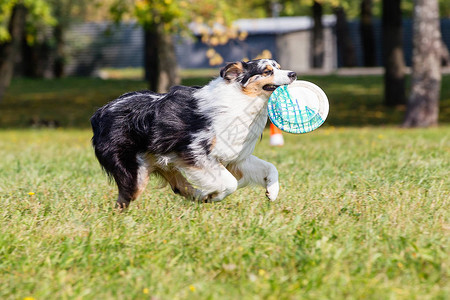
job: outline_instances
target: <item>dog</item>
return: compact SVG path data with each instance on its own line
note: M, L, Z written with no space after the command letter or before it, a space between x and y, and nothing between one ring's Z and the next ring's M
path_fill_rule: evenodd
M203 87L174 86L166 93L162 94L149 91L128 92L97 110L91 118L93 133L92 142L97 159L107 174L115 180L118 188L117 207L125 208L142 193L151 174L157 175L170 185L174 193L202 202L220 201L238 189L251 184L264 186L268 200L275 200L279 194L278 172L274 165L252 155L256 144L260 139L268 118L267 105L270 95L278 86L292 83L297 77L296 73L290 70L282 70L276 61L269 59L239 61L228 64L220 70L220 76L213 80Z

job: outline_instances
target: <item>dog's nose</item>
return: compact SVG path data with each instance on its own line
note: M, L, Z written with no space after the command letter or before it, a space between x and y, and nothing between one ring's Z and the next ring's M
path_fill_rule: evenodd
M298 77L297 76L296 72L289 72L288 75L289 78L293 80L294 80Z

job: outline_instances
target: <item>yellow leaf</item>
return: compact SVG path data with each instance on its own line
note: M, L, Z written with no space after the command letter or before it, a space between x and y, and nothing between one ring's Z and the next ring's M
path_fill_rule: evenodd
M248 34L247 32L243 31L241 32L240 32L238 37L240 41L241 40L245 40L247 38Z
M214 36L212 37L211 37L210 41L209 41L212 46L217 46L219 44L219 40L218 37Z
M215 55L216 51L212 48L211 48L207 50L206 55L208 58L211 58Z

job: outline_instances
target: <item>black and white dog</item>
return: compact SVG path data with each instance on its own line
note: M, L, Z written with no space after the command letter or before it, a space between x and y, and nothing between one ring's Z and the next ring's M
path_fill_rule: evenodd
M296 73L288 70L282 70L276 61L268 59L238 62L227 64L220 72L220 76L203 87L175 86L167 94L160 94L149 91L142 91L127 93L100 108L91 119L94 134L92 140L96 156L106 172L115 179L119 193L117 203L120 208L127 207L131 201L137 198L145 188L150 174L155 174L160 176L171 185L173 191L186 197L204 201L220 201L237 189L250 184L257 184L266 188L266 195L271 200L275 200L279 192L278 173L274 165L251 155L267 121L267 104L269 96L278 86L289 84L296 79Z

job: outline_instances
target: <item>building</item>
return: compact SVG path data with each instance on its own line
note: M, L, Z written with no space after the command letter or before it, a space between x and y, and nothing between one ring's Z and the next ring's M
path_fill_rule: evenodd
M222 46L215 47L216 51L228 62L240 60L244 58L253 58L257 56L264 50L269 50L273 57L283 66L289 66L289 69L297 71L305 71L310 69L312 65L311 46L311 30L313 26L313 20L309 17L281 17L279 18L251 19L242 19L235 22L240 31L246 32L248 35L244 41L237 40L232 40ZM182 68L205 68L210 67L206 52L209 47L200 41L198 31L194 26L193 30L195 35L192 39L186 39L176 44L176 49L178 61ZM335 22L335 16L324 16L323 20L324 28L325 53L324 62L324 69L330 70L337 68L336 44L333 29Z

